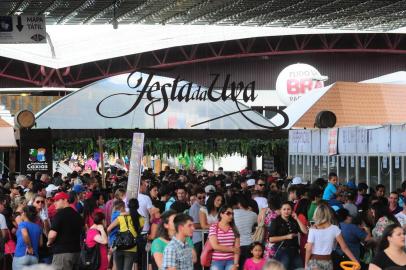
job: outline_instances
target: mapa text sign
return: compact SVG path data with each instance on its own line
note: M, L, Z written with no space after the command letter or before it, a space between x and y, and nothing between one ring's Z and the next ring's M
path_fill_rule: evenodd
M46 43L46 33L45 16L27 15L21 15L19 16L0 16L0 43L6 44L15 43Z

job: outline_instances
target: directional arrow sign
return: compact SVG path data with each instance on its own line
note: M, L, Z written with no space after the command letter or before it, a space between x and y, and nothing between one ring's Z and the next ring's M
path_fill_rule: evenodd
M0 43L6 44L17 43L46 43L46 31L45 16L29 15L21 15L19 16L0 16Z
M22 24L21 16L17 16L19 17L16 19L18 19L18 23L16 27L17 27L18 31L21 32L24 26Z

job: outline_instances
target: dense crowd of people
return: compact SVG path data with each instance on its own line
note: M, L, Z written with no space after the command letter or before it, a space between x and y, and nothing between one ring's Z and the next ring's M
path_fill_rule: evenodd
M137 198L128 198L126 194L127 172L112 166L107 172L103 183L101 173L95 170L82 172L74 171L66 176L56 173L51 177L46 174L24 175L3 175L0 185L0 226L1 232L0 256L2 268L19 270L31 265L48 264L54 269L89 269L146 270L159 269L182 270L187 269L242 270L291 270L299 268L325 270L340 269L340 262L350 261L354 263L354 269L406 269L405 237L406 221L406 182L402 182L401 189L389 193L382 184L372 188L365 183L356 184L351 181L339 184L336 173L330 173L327 180L318 179L312 183L305 182L299 177L282 177L276 172L268 175L260 171L252 171L246 168L238 172L225 172L220 168L216 171L176 171L167 167L157 175L151 170L145 170L141 178Z

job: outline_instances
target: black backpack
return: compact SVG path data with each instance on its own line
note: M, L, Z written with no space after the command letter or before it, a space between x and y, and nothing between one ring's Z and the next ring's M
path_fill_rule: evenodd
M85 241L83 241L81 247L80 257L79 268L81 270L95 270L99 269L101 261L100 248L100 247L98 243L93 247L92 248L88 247Z

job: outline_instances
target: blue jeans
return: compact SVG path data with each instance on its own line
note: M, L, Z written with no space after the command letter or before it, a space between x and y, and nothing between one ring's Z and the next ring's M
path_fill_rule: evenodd
M274 259L275 259L283 264L286 270L292 270L303 267L303 265L301 257L298 252L298 248L288 247L289 248L284 248L282 247L277 253Z
M13 260L12 266L13 270L20 270L24 268L26 266L33 265L38 263L38 259L36 256L26 255L25 256L19 257L14 257Z
M223 260L219 261L212 261L212 263L210 269L211 270L230 270L232 267L234 263L234 261L232 260Z

